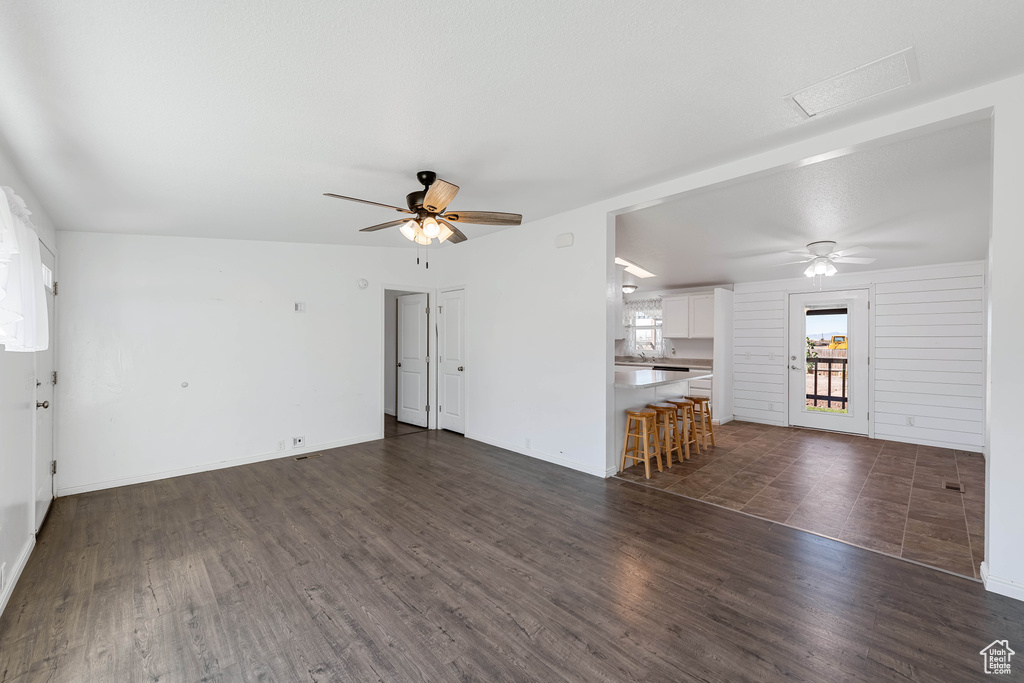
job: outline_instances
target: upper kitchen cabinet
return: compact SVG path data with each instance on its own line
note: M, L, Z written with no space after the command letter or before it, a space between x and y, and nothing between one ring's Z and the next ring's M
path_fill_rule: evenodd
M682 294L682 296L662 297L662 336L666 338L690 338L690 296Z
M690 338L714 338L714 293L690 295L689 326Z
M664 337L677 339L686 338L714 338L714 294L709 292L674 296L662 297L662 329Z

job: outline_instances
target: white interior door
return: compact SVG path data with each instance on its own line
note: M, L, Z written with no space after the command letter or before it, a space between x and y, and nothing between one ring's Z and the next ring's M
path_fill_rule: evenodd
M397 376L398 380L397 407L397 420L423 427L428 427L428 304L427 293L402 296L398 298L397 342Z
M34 470L35 494L35 532L39 531L53 498L53 451L54 347L55 334L54 323L54 294L53 289L54 255L41 243L41 255L45 273L48 268L49 274L44 278L49 334L49 344L47 350L35 352L36 382L35 459Z
M441 293L439 299L439 353L438 382L439 428L446 429L465 434L465 291L460 289Z
M791 425L865 435L869 433L869 369L868 290L863 290L790 294L790 335L788 362L789 392L789 421ZM844 339L847 349L841 348Z

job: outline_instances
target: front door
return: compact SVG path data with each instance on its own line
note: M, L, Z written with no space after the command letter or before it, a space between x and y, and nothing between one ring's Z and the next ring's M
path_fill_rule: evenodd
M398 301L397 338L397 376L398 380L397 395L397 420L423 427L428 427L428 299L426 293L399 296Z
M465 434L465 291L460 289L441 293L439 299L439 376L438 380L439 392L439 428L451 430L461 434Z
M53 498L53 447L54 353L55 332L54 325L54 292L53 288L54 256L45 245L39 244L44 268L44 287L46 298L49 338L49 344L47 350L35 352L36 380L36 421L34 477L35 487L35 532L39 531Z
M790 337L788 358L789 396L789 425L866 435L869 431L868 360L869 355L868 308L868 290L863 290L790 294Z

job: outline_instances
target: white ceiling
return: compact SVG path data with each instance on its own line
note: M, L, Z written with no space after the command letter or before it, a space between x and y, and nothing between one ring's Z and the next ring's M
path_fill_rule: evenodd
M604 0L485 2L457 0L350 3L333 0L92 0L5 0L0 11L0 137L59 229L381 245L406 243L395 230L361 235L356 229L392 218L388 211L323 198L321 192L332 191L400 205L423 168L464 187L452 208L520 212L530 221L778 144L1024 71L1024 4L1015 0L952 0L736 3L667 0L638 3ZM814 120L803 119L784 95L912 45L917 53L920 83ZM471 238L495 228L470 227Z
M871 265L837 264L841 272L849 272L984 259L987 251L991 207L991 121L985 119L876 146L797 168L789 168L683 194L656 206L620 215L617 219L616 255L634 262L657 276L636 281L642 291L701 285L769 280L801 276L806 265L784 265L801 257L786 253L818 240L836 240L838 249L862 245L870 249L856 256L877 258Z

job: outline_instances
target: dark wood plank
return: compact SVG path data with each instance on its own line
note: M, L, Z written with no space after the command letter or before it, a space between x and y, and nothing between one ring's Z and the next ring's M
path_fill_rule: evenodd
M388 680L765 681L967 680L981 676L979 649L998 637L1024 643L1024 604L988 593L976 583L800 531L624 481L597 479L444 432L423 432L329 451L301 462L291 458L59 499L0 624L0 683L39 680L222 680L267 681ZM874 462L873 444L750 428L721 438L741 458L756 452L790 453L784 466L817 477L816 460L854 447Z

